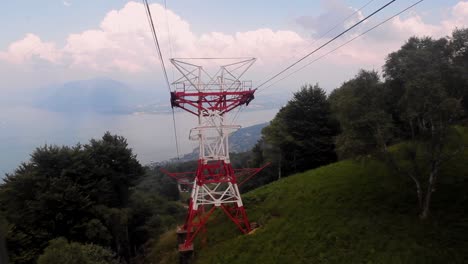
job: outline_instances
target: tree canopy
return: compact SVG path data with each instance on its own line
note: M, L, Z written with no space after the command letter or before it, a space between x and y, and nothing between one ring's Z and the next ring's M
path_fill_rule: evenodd
M419 215L423 219L429 218L432 196L441 180L441 168L466 149L459 132L468 119L468 29L455 29L450 37L439 39L412 37L398 50L387 56L382 75L375 71L362 70L331 92L329 96L318 84L302 86L262 132L262 137L250 152L233 155L234 167L256 167L270 161L271 166L241 187L244 192L288 175L325 165L340 159L363 159L369 156L381 158L394 173L413 185L417 199ZM176 182L159 172L159 164L143 167L123 137L107 133L101 138L73 146L57 146L45 145L34 150L29 161L22 164L0 184L0 254L5 236L11 263L57 263L62 260L68 263L136 263L145 256L147 247L157 244L158 237L176 224L184 215L183 194L179 193ZM170 171L192 171L197 162L163 164ZM466 181L466 175L461 175L461 180Z
M157 235L176 222L182 207L159 197L157 192L149 193L138 187L139 182L144 179L147 172L140 164L123 137L106 133L100 140L93 139L86 145L78 144L72 147L64 146L45 146L37 148L32 154L30 161L23 164L12 174L7 176L4 183L0 185L0 206L8 221L7 241L12 263L34 263L50 241L60 237L73 241L64 251L77 249L74 243L89 243L112 249L118 258L129 261L150 238ZM50 242L55 247L64 241Z
M254 147L252 160L258 163L268 160L273 162L273 167L277 169L278 177L320 166L335 161L336 154L340 159L361 157L375 154L385 160L394 170L396 174L408 175L415 185L421 218L428 218L431 196L435 192L441 166L464 149L456 124L462 124L467 115L468 89L468 29L455 29L451 37L436 39L428 37L412 37L398 50L389 54L383 67L383 78L375 71L360 70L354 78L347 81L331 92L329 98L318 85L313 86L309 85L303 86L278 113L269 126L263 130L263 139ZM389 145L399 145L399 151L389 151ZM273 171L269 169L267 179L271 180Z
M273 149L272 153L276 152L276 160L280 163L284 164L282 169L287 173L302 171L320 166L335 161L336 157L334 149L333 137L336 135L338 128L337 124L331 116L330 106L325 91L317 85L304 85L298 92L294 93L293 97L278 113L272 121L270 125L264 128L262 132L266 143L270 145Z

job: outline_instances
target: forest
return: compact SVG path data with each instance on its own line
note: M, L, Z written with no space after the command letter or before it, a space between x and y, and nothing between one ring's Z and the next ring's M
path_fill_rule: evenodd
M262 132L262 137L250 152L236 154L234 167L257 167L271 161L267 169L242 186L241 192L246 192L293 174L320 167L341 160L365 160L371 157L383 161L396 177L410 181L415 203L414 208L420 221L432 221L431 203L439 182L449 182L454 185L468 180L466 171L457 178L445 179L440 176L441 168L465 151L461 127L468 126L468 29L455 29L449 37L435 39L428 37L411 37L396 51L387 56L382 72L362 70L328 94L317 84L306 84L299 89ZM47 263L158 263L156 245L161 235L183 222L187 197L178 191L176 183L158 170L161 165L171 171L182 170L187 171L196 166L194 162L170 163L142 166L124 137L107 133L101 138L73 146L44 145L34 150L29 161L22 164L0 184L0 247L5 244L7 254L0 248L3 263Z
M362 70L352 79L347 81L327 95L318 84L303 86L279 112L268 127L262 131L263 137L251 151L256 164L269 160L273 162L268 174L257 180L268 182L295 173L311 169L344 159L354 158L359 159L371 154L385 161L396 173L407 176L413 181L421 218L429 217L431 197L436 187L441 166L465 149L458 126L466 125L468 106L468 29L455 29L451 37L438 39L412 37L397 51L388 55L383 70L383 77L379 76L379 72ZM392 146L400 148L398 152L390 151ZM255 185L254 179L250 184Z

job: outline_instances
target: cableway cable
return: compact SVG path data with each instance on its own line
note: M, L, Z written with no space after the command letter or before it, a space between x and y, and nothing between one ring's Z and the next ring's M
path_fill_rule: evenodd
M166 21L166 26L168 37L170 56L172 59L174 56L174 54L172 40L172 35L170 29L168 17L167 12L168 9L167 4L167 0L164 0L165 17ZM173 107L172 108L172 113L173 125L175 140L177 152L177 159L180 159L178 141L178 137L176 125L175 111ZM174 69L175 68L171 67L172 76L172 80L176 79L175 78L175 74Z
M156 48L160 61L161 67L163 71L167 87L169 91L170 92L171 92L170 85L166 69L159 42L158 38L154 24L152 16L148 2L148 0L141 0L144 2L146 11L152 34Z
M344 18L339 22L337 23L313 41L308 44L311 45L312 45L321 40L331 32L341 25L349 19L354 16L368 6L373 2L376 0L370 0L363 5L357 9L352 13L348 16ZM239 115L243 110L243 109L239 111L238 111L232 121L232 123L234 123ZM205 58L208 59L213 59L211 58ZM267 87L267 88L271 86L271 85Z
M164 76L168 90L171 92L170 83L168 78L167 71L165 65L158 38L156 30L148 2L148 0L142 0L145 6L145 8L152 34L156 48L164 75ZM174 130L176 147L177 156L178 160L180 156L179 153L179 147L177 133L175 117L174 108L172 108L173 126Z
M174 58L173 53L174 55L172 41L172 37L169 25L168 17L167 12L167 2L168 1L164 0L165 18L166 22L166 26L168 37L169 48L170 54L170 58ZM172 80L176 79L175 78L174 68L172 66L171 68L172 76Z
M320 40L327 35L335 29L341 25L356 14L358 13L370 4L376 0L370 0L358 9L348 16L338 23L334 25L334 26L324 33L320 35L317 39L310 43L311 46L313 44Z
M300 68L290 73L282 78L267 86L263 89L261 90L264 90L274 85L283 80L300 71L314 63L319 60L325 57L346 45L359 38L373 30L388 22L389 21L405 12L424 1L425 0L420 0L404 9L392 16L375 25L367 30L349 40L335 48L317 58L306 64Z
M181 58L175 58L173 59L182 60L231 60L248 59L252 59L252 57L197 57L183 57Z
M359 25L384 9L388 6L396 1L397 0L391 0L381 7L373 12L369 15L362 19L328 41L304 56L295 62L279 72L268 79L255 88L255 90L257 90L266 84L279 76L299 63L318 51L348 32Z

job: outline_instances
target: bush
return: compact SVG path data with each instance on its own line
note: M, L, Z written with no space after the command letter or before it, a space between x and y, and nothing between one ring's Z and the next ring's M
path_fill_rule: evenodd
M82 244L75 242L69 242L64 238L58 238L50 241L48 246L38 260L38 264L61 264L65 263L70 264L111 264L118 263L111 251L100 246L92 244Z

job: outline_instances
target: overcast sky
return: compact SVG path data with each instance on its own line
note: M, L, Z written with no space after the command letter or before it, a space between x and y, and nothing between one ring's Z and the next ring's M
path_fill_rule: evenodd
M161 72L150 33L143 6L140 1L110 0L17 0L2 2L0 10L0 96L20 91L27 91L49 85L73 80L103 77L124 81L135 87L154 85L154 89L163 89ZM324 42L345 28L383 5L388 0L374 0L357 15L344 22L343 20L370 0L277 1L269 0L256 1L184 0L167 0L167 11L161 1L150 1L165 57L211 57L250 56L258 58L248 77L258 83ZM387 54L397 49L412 35L440 37L449 35L454 28L468 26L468 1L444 0L426 0L415 8L374 31L313 64L302 71L269 88L268 92L296 90L301 84L317 82L329 90L355 75L360 68L380 70ZM308 60L312 60L379 22L417 1L401 0L394 3L376 16ZM333 32L321 39L318 37L340 22Z

